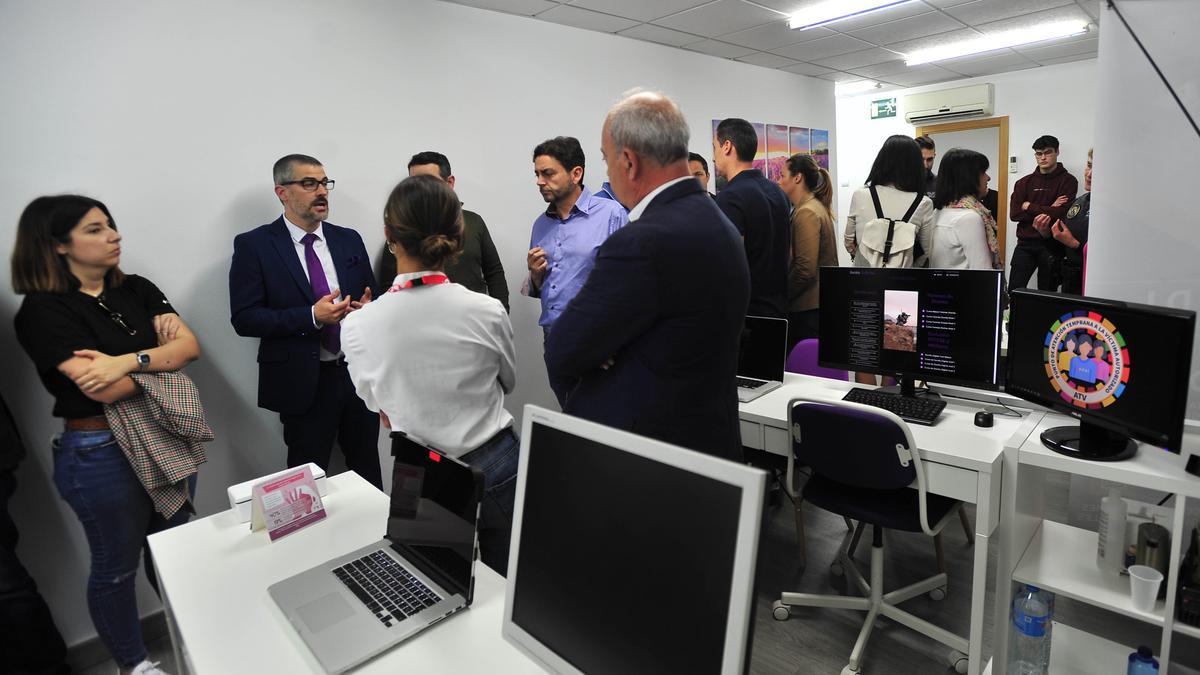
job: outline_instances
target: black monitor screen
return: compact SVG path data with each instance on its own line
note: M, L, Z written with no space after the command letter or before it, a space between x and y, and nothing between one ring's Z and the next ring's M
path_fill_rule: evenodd
M782 381L787 357L787 344L788 322L784 319L752 316L746 316L743 332L740 337L738 372L738 376L774 381Z
M820 324L819 361L822 366L880 374L899 374L932 381L973 386L995 387L998 382L998 364L1000 323L1001 272L996 270L886 269L847 267L823 267L820 271Z
M1021 290L1011 295L1006 390L1015 395L1071 413L1086 421L1179 453L1187 397L1195 319L1193 312L1083 297Z
M742 490L734 486L534 422L529 442L516 577L512 594L512 622L579 670L588 673L719 673L721 668L730 601Z

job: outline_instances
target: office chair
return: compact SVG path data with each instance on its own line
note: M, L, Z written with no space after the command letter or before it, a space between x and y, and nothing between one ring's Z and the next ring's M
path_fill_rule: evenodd
M864 579L845 548L839 552L839 561L864 597L783 592L772 608L775 620L788 620L791 606L854 609L868 613L842 675L850 675L861 671L863 654L877 617L882 615L952 648L946 660L959 673L966 673L968 640L904 611L896 606L907 600L946 587L948 579L940 558L937 575L884 594L883 585L883 529L893 529L937 535L961 508L961 501L927 493L925 471L908 426L890 411L844 401L828 402L794 399L789 404L793 453L789 459L788 490L794 492L793 462L810 465L814 473L805 485L797 506L805 502L859 522L859 530L870 524L872 531L870 582ZM845 429L854 429L854 443L846 443ZM917 490L907 487L915 481Z
M795 345L789 354L784 369L789 372L822 377L844 381L849 380L849 375L847 371L827 368L820 366L818 362L818 352L819 340L810 338L802 340Z

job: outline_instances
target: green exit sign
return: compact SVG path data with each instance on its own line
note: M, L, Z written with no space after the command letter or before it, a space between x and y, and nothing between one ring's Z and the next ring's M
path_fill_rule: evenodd
M895 117L897 113L897 106L895 97L887 99L871 101L870 114L871 119L878 119Z

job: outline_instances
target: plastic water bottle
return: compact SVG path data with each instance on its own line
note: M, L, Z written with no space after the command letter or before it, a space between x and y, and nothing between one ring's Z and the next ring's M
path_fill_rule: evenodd
M1046 675L1049 670L1053 608L1053 595L1032 585L1026 585L1014 596L1011 618L1008 661L1008 675Z
M1152 650L1146 646L1139 646L1136 652L1131 653L1128 658L1128 664L1127 675L1157 675L1159 672L1159 663L1153 656Z

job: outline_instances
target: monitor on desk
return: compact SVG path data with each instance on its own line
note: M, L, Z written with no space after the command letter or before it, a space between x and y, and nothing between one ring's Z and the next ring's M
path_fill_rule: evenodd
M1077 417L1081 424L1053 428L1042 433L1042 442L1054 451L1086 459L1110 461L1131 457L1137 451L1133 438L1179 453L1184 425L1196 314L1191 311L1023 289L1011 293L1006 389L1009 393Z
M753 607L753 585L766 473L756 469L533 406L525 406L503 636L554 673L676 672L693 674L745 672Z
M820 276L819 364L824 367L899 377L901 394L914 396L913 380L920 380L994 389L998 386L1000 341L1002 274L997 270L969 270L898 268L821 267Z

